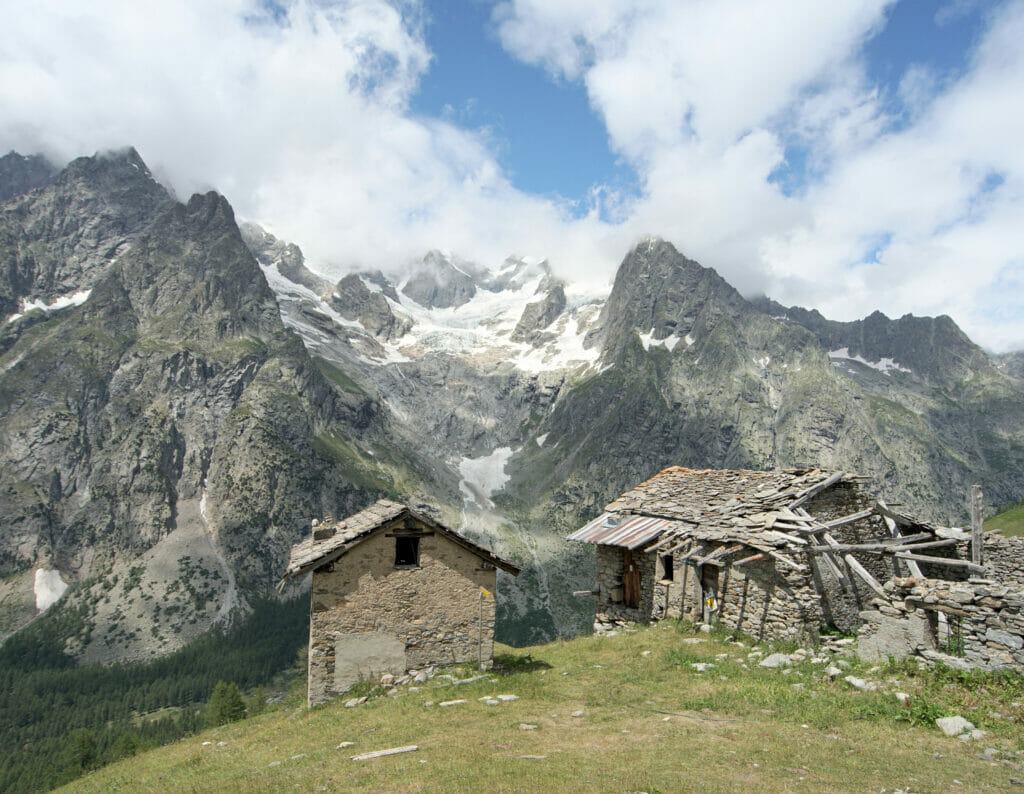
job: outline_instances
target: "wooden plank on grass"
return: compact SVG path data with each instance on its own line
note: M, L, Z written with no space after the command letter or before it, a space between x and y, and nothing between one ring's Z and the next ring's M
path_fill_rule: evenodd
M361 761L381 757L417 751L419 748L415 745L410 745L365 753L358 755L352 756L350 760L357 761Z

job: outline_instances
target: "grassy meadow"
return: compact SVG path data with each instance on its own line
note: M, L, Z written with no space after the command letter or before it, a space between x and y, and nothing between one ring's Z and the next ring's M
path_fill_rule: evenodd
M367 703L346 709L341 699L307 712L298 681L289 701L269 713L213 729L93 772L67 787L69 791L194 792L360 791L375 792L730 792L752 788L771 791L1017 791L1024 754L1024 675L919 671L914 663L891 663L875 667L848 657L850 667L831 682L813 656L784 670L758 667L753 642L736 643L719 634L703 635L685 624L666 623L613 637L585 637L529 648L498 647L495 671L485 680L457 686L437 676L419 688L401 687L393 695L362 685ZM970 743L946 737L934 727L934 717L961 714L988 734ZM354 754L416 744L415 751L358 762ZM857 691L842 679L850 674L878 682L878 692ZM519 699L487 706L480 697L513 694ZM895 690L911 695L906 705L894 697ZM468 667L455 671L457 677L474 675Z
M1004 510L989 518L984 523L985 531L998 530L1007 536L1017 536L1024 535L1024 505L1017 506Z

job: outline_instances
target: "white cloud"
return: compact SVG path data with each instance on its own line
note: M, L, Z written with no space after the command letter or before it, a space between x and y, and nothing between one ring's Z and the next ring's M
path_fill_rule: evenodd
M493 133L412 115L408 106L429 63L420 0L296 0L276 19L259 0L197 0L143 4L117 0L40 0L7 15L0 29L0 149L42 150L60 159L133 143L154 170L167 176L181 196L212 185L226 194L239 213L302 245L315 264L334 274L355 266L393 266L438 246L491 265L510 253L545 255L568 276L608 281L627 247L644 234L658 234L724 275L744 292L766 290L779 300L815 306L839 320L881 309L889 314L949 312L973 337L993 347L1024 346L1024 315L1005 292L1019 284L1024 173L1024 109L1016 99L1024 82L1024 1L996 6L970 66L958 81L943 83L922 66L908 68L891 96L868 80L861 46L885 25L890 0L794 0L785 4L772 0L508 0L494 10L501 42L512 55L583 87L606 126L613 149L637 170L643 192L633 200L595 185L591 213L575 219L569 206L518 191L499 167ZM806 181L789 196L774 178L795 147L804 150ZM971 12L971 0L955 0L940 11L943 22ZM886 115L893 102L903 103L899 119Z
M980 342L998 349L1024 345L1024 310L991 285L1021 283L1023 148L1024 105L1016 100L1024 83L1024 2L1008 2L994 11L968 71L958 81L942 86L924 66L909 64L895 92L900 117L888 117L883 88L869 83L861 46L884 26L890 1L809 2L654 0L629 5L555 0L508 0L497 12L503 44L517 56L562 77L583 81L593 106L605 120L614 147L637 167L645 188L625 224L669 238L690 255L714 267L747 294L764 289L778 299L817 307L836 319L854 319L878 308L892 315L949 313ZM804 150L806 182L790 197L771 177L792 144ZM943 8L942 22L973 10L961 1Z

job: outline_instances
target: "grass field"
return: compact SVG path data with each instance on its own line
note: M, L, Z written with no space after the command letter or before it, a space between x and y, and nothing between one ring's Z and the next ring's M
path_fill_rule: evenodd
M1004 535L1011 536L1015 536L1024 535L1024 505L1021 505L1001 512L985 521L984 526L985 530L1000 530Z
M852 659L849 673L876 680L884 690L910 693L909 709L890 694L857 691L841 679L828 681L823 663L797 662L786 672L759 667L746 657L752 648L690 632L689 627L666 624L615 637L585 637L522 650L498 646L497 668L488 680L457 686L435 679L416 691L404 687L396 697L380 695L353 709L337 701L307 712L298 695L278 710L207 732L92 773L68 787L75 791L239 791L622 792L735 791L751 787L772 791L960 791L1011 790L1023 775L1017 754L1024 749L1024 676L920 673L913 664L890 664L878 669ZM989 734L971 743L944 737L933 725L935 716L962 714ZM354 754L416 744L418 751L364 761L350 760ZM498 694L517 694L518 700L488 706L477 699ZM714 664L699 674L692 664ZM467 702L443 707L438 703L458 699Z

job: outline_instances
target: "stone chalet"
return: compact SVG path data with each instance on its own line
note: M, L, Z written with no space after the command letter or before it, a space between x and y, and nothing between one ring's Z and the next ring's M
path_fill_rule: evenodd
M595 631L604 632L623 624L677 616L701 623L721 623L762 639L818 643L823 629L859 634L858 651L867 658L913 655L958 666L991 668L1024 664L1024 540L986 532L976 552L970 533L912 519L870 496L864 478L841 472L806 469L761 471L672 469L667 469L607 505L606 511L567 539L596 545Z
M386 673L401 675L407 670L479 660L488 666L492 658L497 568L518 576L519 568L430 518L400 503L382 500L341 522L314 522L312 537L294 546L283 582L312 573L308 682L308 702L311 707L343 692L359 680L377 678Z

